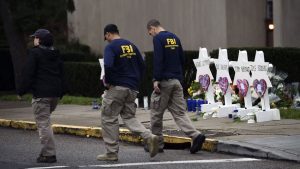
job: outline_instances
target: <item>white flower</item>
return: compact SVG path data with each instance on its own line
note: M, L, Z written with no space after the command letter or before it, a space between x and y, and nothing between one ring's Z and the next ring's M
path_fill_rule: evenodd
M279 85L278 83L277 89L282 90L284 86L281 82Z
M232 97L232 101L234 102L238 102L239 100L239 96L235 94L233 94Z
M197 90L199 91L194 91L192 94L193 97L201 94L201 90Z

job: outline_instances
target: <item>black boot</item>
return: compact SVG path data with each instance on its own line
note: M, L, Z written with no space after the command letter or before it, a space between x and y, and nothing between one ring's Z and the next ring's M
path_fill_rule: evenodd
M37 159L37 163L53 163L57 162L56 157L57 156L46 156L40 155Z
M192 145L190 149L190 153L193 154L199 151L200 149L201 151L201 149L206 137L204 135L200 134L194 139L193 140Z

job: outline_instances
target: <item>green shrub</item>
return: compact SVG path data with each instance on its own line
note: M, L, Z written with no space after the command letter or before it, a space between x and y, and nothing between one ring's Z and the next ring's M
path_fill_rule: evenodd
M89 46L82 44L80 44L78 40L76 40L66 43L61 43L56 45L57 48L61 51L69 53L78 53L89 54L91 53L90 48Z
M99 64L98 60L98 56L89 54L87 54L80 52L63 52L65 53L61 53L62 60L66 62L98 62Z
M90 47L86 45L81 44L77 41L72 41L68 43L58 44L56 46L61 52L62 58L64 61L73 62L98 62L98 58L100 58L103 56L94 54L90 51Z
M100 95L103 90L103 89L100 85L100 79L99 79L101 71L99 63L79 62L65 62L65 76L68 86L68 93L71 95L76 95L94 97L100 97Z
M298 119L299 121L300 117L300 110L298 109L280 109L280 115L282 119Z
M11 58L8 47L7 49L0 49L0 91L10 90L14 90L15 88L14 73L13 66Z
M95 101L99 104L103 101L102 100L101 98L85 97L79 96L74 96L66 95L61 99L59 100L59 104L69 104L86 105L92 105L92 102ZM0 101L19 101L16 94L11 92L0 92ZM30 94L26 94L22 96L22 101L26 102L31 103L32 97L32 95Z
M69 94L94 97L99 97L104 88L100 86L100 82L99 78L101 69L100 68L97 56L90 53L89 49L83 46L82 48L83 52L73 49L63 53L62 56L65 61L65 74L69 89ZM299 70L300 60L300 48L228 48L228 57L230 61L236 61L238 57L238 50L247 50L249 61L254 61L255 50L261 50L264 52L266 61L272 63L277 69L288 73L287 82L300 82ZM184 71L184 80L183 84L185 97L188 95L187 89L195 79L196 75L196 69L192 60L198 58L198 51L186 51L184 53L186 59ZM152 90L152 81L153 59L153 52L146 52L145 55L146 69L144 77L140 86L140 92L139 97L146 96L150 97ZM1 72L10 76L8 80L0 79L1 85L14 86L12 63L10 66L10 70L3 71L4 67L9 65L7 61L3 60L5 57L1 57L1 63L6 63L1 67ZM213 50L210 54L212 58L218 58L218 50ZM214 77L216 74L215 66L211 63L210 68ZM232 80L233 78L234 72L231 67L229 70ZM78 45L77 48L82 49ZM4 76L0 75L2 79Z

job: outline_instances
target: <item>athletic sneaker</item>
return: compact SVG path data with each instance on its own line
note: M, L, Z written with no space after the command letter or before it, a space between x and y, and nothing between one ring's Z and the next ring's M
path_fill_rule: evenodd
M102 154L97 156L97 160L102 161L118 161L118 157L117 154L111 154L113 153L109 154Z
M146 143L144 146L144 148L145 152L149 152L149 149ZM158 151L158 153L163 153L164 151L164 149L163 148L159 148Z
M158 152L158 136L154 135L151 136L151 137L147 139L147 144L149 149L150 157L154 157Z

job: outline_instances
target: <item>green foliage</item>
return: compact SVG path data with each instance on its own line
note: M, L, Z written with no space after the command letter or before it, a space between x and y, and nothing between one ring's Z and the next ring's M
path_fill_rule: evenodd
M188 96L188 89L191 85L194 80L195 80L196 76L196 71L197 71L193 61L193 59L197 59L199 55L198 51L184 51L185 60L184 71L184 80L183 84L184 94L186 96Z
M62 58L64 61L71 62L98 62L98 59L103 57L102 56L91 53L90 48L89 46L81 44L77 41L71 41L71 42L64 44L56 45L56 46L61 52Z
M198 121L198 118L197 117L193 117L192 116L191 121Z
M150 97L151 94L153 90L152 84L153 74L152 69L153 71L153 53L151 52L145 52L145 59L146 69L143 77L142 82L140 86L140 90L139 97L146 96Z
M69 91L68 93L71 95L87 96L92 97L100 97L100 95L103 91L103 88L100 87L100 79L99 79L101 71L99 63L81 62L65 62L65 73Z
M45 0L22 0L24 1L16 0L11 0L9 1L11 8L12 14L18 30L23 33L27 37L34 32L37 28L45 28L50 30L54 35L56 41L60 41L67 42L67 11L74 11L75 9L74 5L73 0L57 0L53 1Z
M13 68L11 57L9 51L9 49L2 49L0 48L0 84L0 90L12 90L15 88L15 84Z
M237 117L232 120L236 123L244 122L239 118L241 117Z
M62 60L66 62L95 62L99 63L98 58L97 56L90 54L86 54L78 52L65 52L61 54Z
M275 93L281 100L275 103L276 107L282 107L280 108L284 107L289 108L291 107L293 103L293 99L283 92L282 91L278 91L280 92Z
M59 102L59 104L68 104L85 105L91 105L94 100L98 101L96 102L101 104L102 100L99 96L98 98L89 97L75 96L65 95ZM0 97L0 101L18 101L17 98L16 94L8 94L2 93ZM32 96L31 94L27 94L23 96L22 97L22 101L31 102Z
M11 93L7 94L5 93L1 93L0 100L3 101L18 101L17 96L16 94ZM27 94L23 96L22 97L22 101L30 102L32 98L32 95L31 94Z
M94 100L98 101L97 102L97 103L101 103L102 101L101 97L93 98L94 97L90 97L74 96L67 95L65 96L61 99L59 103L62 104L69 104L86 105L91 105Z
M280 114L281 118L286 119L299 119L300 121L300 109L280 109Z
M201 86L199 82L197 82L193 81L188 89L189 98L190 97L194 99L200 99L204 100L205 98L205 93L202 89L201 91ZM200 90L200 93L196 95L193 93L195 93L199 92Z
M75 40L71 41L65 44L60 44L56 45L57 48L64 53L76 53L87 54L91 54L90 47L87 45L80 44L78 40Z

